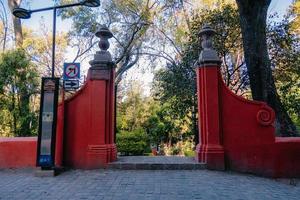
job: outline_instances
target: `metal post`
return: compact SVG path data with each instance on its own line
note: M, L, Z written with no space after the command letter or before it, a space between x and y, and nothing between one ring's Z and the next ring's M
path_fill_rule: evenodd
M51 77L54 78L55 76L54 71L55 73L55 49L56 41L55 43L56 39L56 7L54 7L53 12L53 31L52 40L53 38L52 45L52 70Z

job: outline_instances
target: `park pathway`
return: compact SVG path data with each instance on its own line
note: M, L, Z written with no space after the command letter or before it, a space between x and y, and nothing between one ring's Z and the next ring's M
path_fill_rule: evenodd
M92 170L88 171L80 170L71 170L63 173L56 177L35 177L33 169L23 170L0 170L0 200L12 200L16 199L25 200L29 199L40 200L65 200L69 199L76 200L84 199L107 200L125 200L129 199L136 200L174 200L178 199L189 200L197 199L210 200L269 200L273 199L296 200L300 200L300 185L291 185L286 181L281 181L249 175L226 172L204 170L102 170Z

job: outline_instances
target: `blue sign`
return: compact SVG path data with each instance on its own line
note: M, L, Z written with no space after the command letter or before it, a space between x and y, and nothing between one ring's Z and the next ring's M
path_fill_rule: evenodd
M52 164L52 160L51 155L40 155L39 158L39 165L42 166L51 166Z
M64 63L64 71L63 76L64 80L75 79L79 79L80 77L80 63Z
M66 91L75 90L79 88L79 80L64 80L64 85L63 83L64 88Z

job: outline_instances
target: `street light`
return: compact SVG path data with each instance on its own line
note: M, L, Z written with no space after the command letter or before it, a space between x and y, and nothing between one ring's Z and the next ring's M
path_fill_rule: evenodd
M13 9L13 16L24 19L29 19L32 13L44 11L53 10L53 29L52 56L52 67L51 78L47 77L42 77L41 101L40 105L39 126L38 136L37 155L37 166L41 166L42 170L45 169L55 169L55 153L56 133L57 111L58 98L59 82L59 78L55 78L55 47L56 25L56 9L78 6L96 7L100 6L100 0L83 0L79 2L71 4L61 5L50 7L33 10L29 10L22 8L17 8Z
M28 10L23 8L14 8L13 11L13 15L18 18L24 19L28 19L30 18L32 13L44 11L53 10L53 32L52 36L53 40L52 45L52 70L51 77L54 78L55 62L55 46L56 26L56 10L61 8L65 8L69 7L78 6L97 7L100 6L100 0L84 0L82 1L77 3L61 5L50 7L32 10Z

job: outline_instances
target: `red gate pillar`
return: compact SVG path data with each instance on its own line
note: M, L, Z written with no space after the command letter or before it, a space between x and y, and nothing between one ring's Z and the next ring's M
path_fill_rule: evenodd
M214 34L216 32L207 25L205 25L199 34L202 38L202 42L201 44L203 49L196 64L197 80L198 108L199 116L198 114L199 134L199 143L196 148L196 157L197 161L201 162L206 163L209 169L225 170L224 155L224 149L222 145L222 133L220 119L220 107L221 103L219 97L219 89L218 76L220 65L220 60L212 46L212 37Z
M91 127L88 140L89 142L87 149L88 153L87 158L87 168L95 168L99 166L105 167L108 163L116 160L117 156L117 151L114 138L114 129L115 125L114 108L115 104L114 91L115 65L112 61L111 55L107 50L110 46L108 41L113 35L106 27L102 27L95 35L100 38L99 46L101 50L96 53L93 60L89 62L91 66L88 72L87 81L90 82L91 90L93 94L90 100L93 107L91 119Z
M113 161L117 159L117 151L114 139L114 126L115 122L114 113L114 87L115 65L112 61L111 55L108 50L109 46L108 39L112 37L112 33L106 27L102 27L95 35L100 38L99 46L101 50L96 52L93 60L89 62L91 66L89 69L87 79L83 87L65 102L65 124L64 131L65 135L64 142L64 164L70 168L89 169L103 168Z

